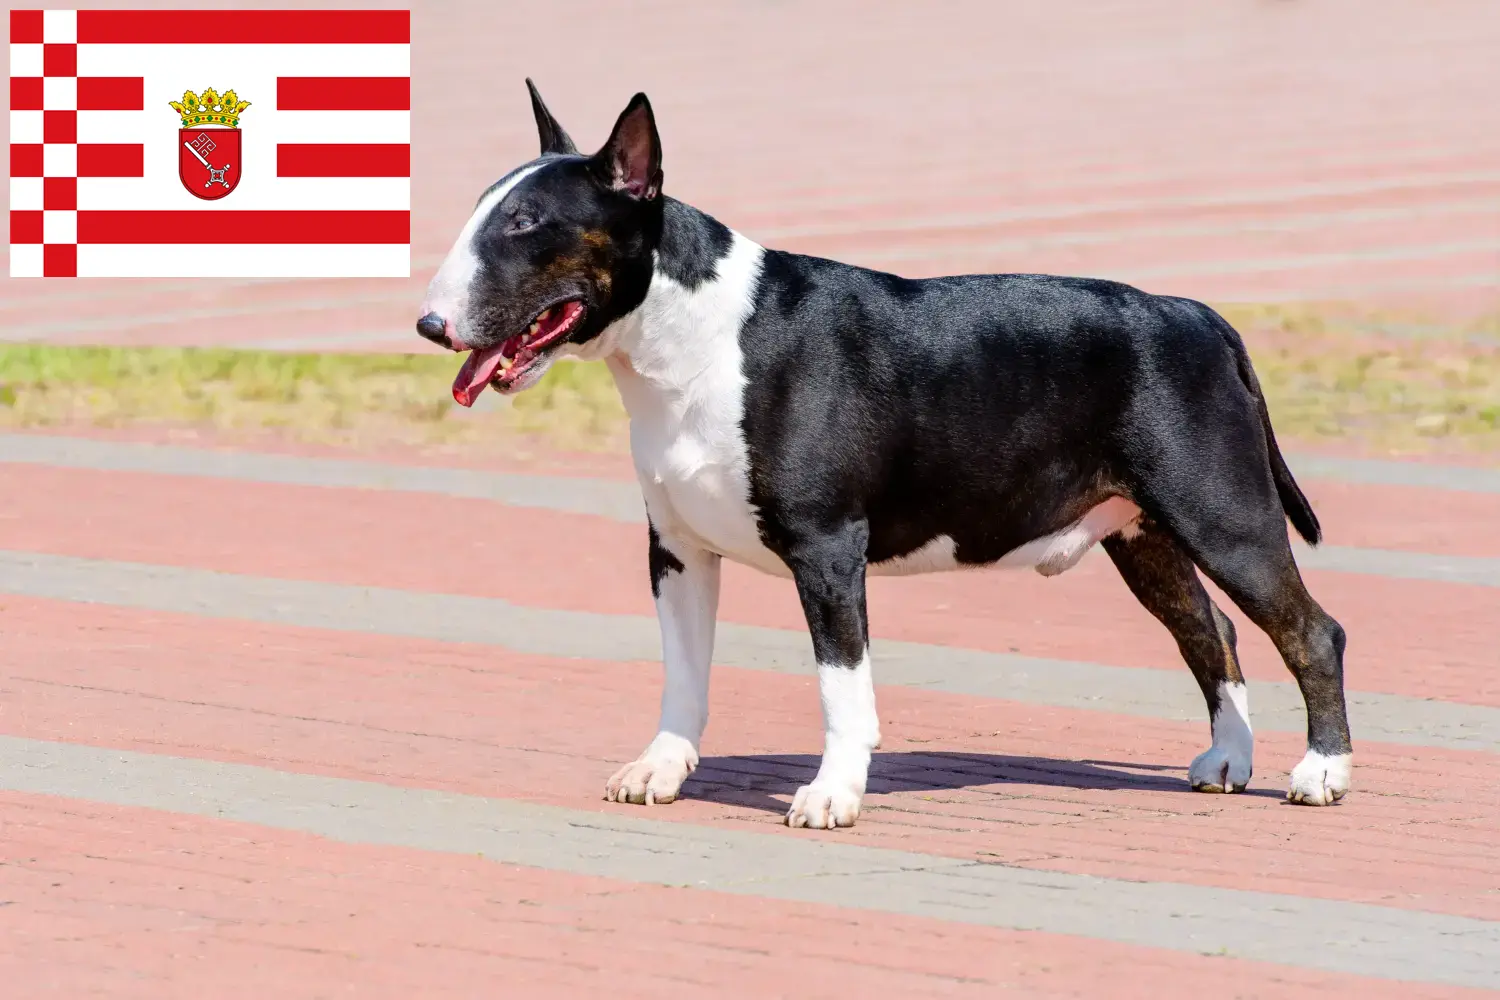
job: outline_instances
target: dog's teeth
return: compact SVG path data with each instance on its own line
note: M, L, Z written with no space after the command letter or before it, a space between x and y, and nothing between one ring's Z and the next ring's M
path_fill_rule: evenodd
M549 308L543 311L538 318L538 322L545 320L550 314L552 310Z
M540 320L532 323L529 329L529 333L532 335L538 334L540 327Z

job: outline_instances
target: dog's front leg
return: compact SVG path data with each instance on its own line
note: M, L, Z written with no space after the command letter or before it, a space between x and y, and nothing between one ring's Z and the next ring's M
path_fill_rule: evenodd
M868 646L865 577L868 525L861 520L798 542L789 548L785 558L793 573L810 630L818 668L819 686L824 719L825 743L819 770L812 783L798 790L786 818L792 827L832 828L853 825L859 814L872 754L880 740Z
M658 734L636 760L620 769L606 784L606 800L641 804L673 802L688 774L697 767L699 742L707 722L709 681L720 580L720 556L658 534L654 525L649 526L649 565L662 641L665 677Z

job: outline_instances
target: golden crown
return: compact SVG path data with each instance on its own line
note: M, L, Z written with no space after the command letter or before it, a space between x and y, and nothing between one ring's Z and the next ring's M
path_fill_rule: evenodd
M240 101L235 91L231 89L220 95L211 86L200 96L189 90L185 91L181 102L169 101L170 106L180 114L183 128L188 128L205 125L222 125L232 128L238 128L238 115L251 104L247 101Z

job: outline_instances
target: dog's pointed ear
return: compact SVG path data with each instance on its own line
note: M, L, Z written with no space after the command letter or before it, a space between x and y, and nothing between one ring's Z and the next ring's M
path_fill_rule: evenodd
M660 141L649 101L644 93L636 93L619 117L609 139L593 158L595 173L606 186L640 200L651 200L659 195L662 185L661 150Z
M531 79L527 77L526 81L538 130L542 155L555 153L568 154L577 153L576 146L561 125L552 115L545 105L536 87Z

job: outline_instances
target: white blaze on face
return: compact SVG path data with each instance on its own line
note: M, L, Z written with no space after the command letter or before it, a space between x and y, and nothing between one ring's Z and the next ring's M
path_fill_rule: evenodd
M450 334L463 344L469 342L469 308L472 282L481 265L475 246L475 239L493 211L516 186L544 166L546 162L537 162L519 169L504 179L479 202L429 285L420 314L434 313L448 324Z

